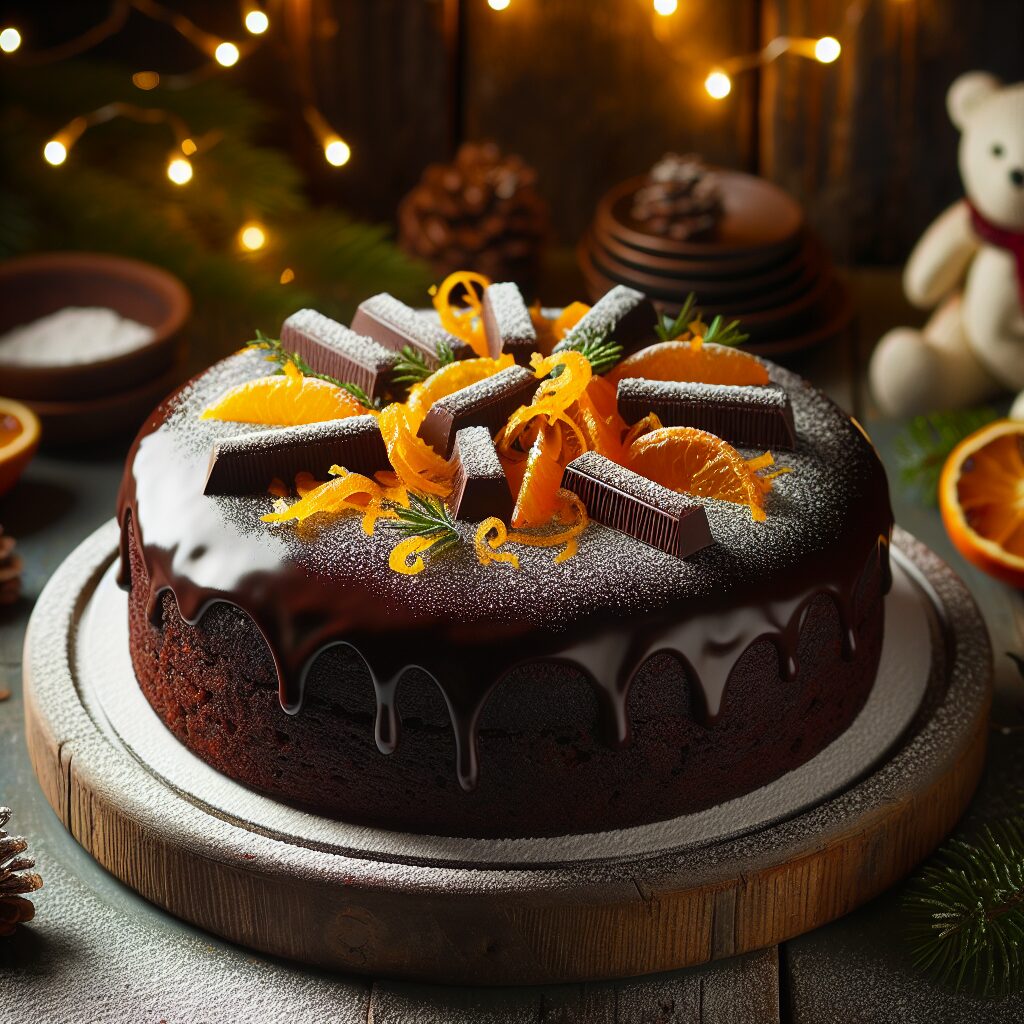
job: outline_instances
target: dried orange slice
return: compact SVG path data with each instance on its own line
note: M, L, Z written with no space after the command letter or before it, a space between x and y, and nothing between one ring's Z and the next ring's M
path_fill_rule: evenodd
M562 447L562 433L560 425L556 423L542 428L530 449L522 482L512 516L511 523L513 527L533 527L546 525L562 507L558 494L561 483L563 467L559 459Z
M758 471L771 465L773 460L769 453L748 461L729 444L713 434L691 427L663 427L645 434L635 440L628 451L630 469L675 491L747 505L754 520L762 521L766 518L764 508L765 495L771 487L770 478L759 476Z
M503 354L496 359L482 358L461 360L447 364L410 389L405 403L408 408L413 429L417 429L432 405L440 399L468 386L483 380L512 365L514 360L511 354Z
M653 380L668 380L715 384L744 385L765 385L770 382L766 366L756 357L745 351L733 347L695 341L668 341L649 346L624 359L608 376L609 380L616 383L622 378L641 377Z
M939 481L939 504L944 524L951 539L964 558L987 573L1016 587L1024 589L1024 421L998 420L973 433L956 446L946 461Z
M285 365L283 374L265 377L245 382L230 389L213 404L205 409L201 418L279 426L299 425L344 418L366 413L366 409L346 390L317 378L304 377L290 361Z

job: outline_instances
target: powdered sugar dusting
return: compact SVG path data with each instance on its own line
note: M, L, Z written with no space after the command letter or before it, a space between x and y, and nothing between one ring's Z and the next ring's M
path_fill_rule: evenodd
M362 302L359 309L386 324L397 332L407 337L416 344L427 349L436 356L440 346L447 345L457 352L467 348L466 343L447 332L431 317L418 312L387 293L380 293ZM359 320L353 320L354 326Z
M359 334L334 320L312 309L301 309L287 318L282 326L282 343L286 349L292 347L291 340L295 333L304 334L337 351L372 372L382 372L394 365L398 355L372 339Z
M708 403L733 402L738 404L762 406L777 409L784 409L788 403L787 393L778 386L750 386L709 384L705 383L653 380L638 378L624 378L618 382L618 395L621 400L643 401L652 399L660 401L680 401Z
M456 435L455 454L464 473L469 477L504 478L504 471L499 460L494 443L487 428L482 426L470 426L459 430Z
M643 293L623 285L617 285L604 294L564 337L555 347L555 351L561 351L572 346L586 337L592 332L601 335L611 333L624 318L646 299Z
M536 383L535 374L521 366L512 366L439 399L436 404L451 412L453 416L459 416L479 407L505 397L521 387L525 389L529 385Z
M506 342L531 343L536 342L536 332L527 306L517 285L512 282L503 282L490 285L486 290L485 297L495 319L501 339Z

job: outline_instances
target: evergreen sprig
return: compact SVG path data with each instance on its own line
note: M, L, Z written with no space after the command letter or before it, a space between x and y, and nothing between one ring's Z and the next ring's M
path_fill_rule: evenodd
M303 376L319 379L338 387L349 393L367 409L376 409L380 407L380 403L371 398L362 387L354 383L343 381L329 375L316 372L299 353L286 350L279 339L271 338L257 328L256 338L245 343L248 348L268 352L266 359L278 365L276 373L280 374L287 363L292 362Z
M997 417L993 409L985 408L939 412L915 417L895 440L895 449L902 481L914 490L926 504L933 505L937 502L938 482L946 459L959 442Z
M749 335L740 331L740 321L735 320L727 324L719 314L713 318L702 337L703 343L713 343L726 346L735 346L741 344L748 339Z
M379 525L400 534L404 538L423 537L431 540L430 555L439 554L460 544L462 539L445 503L439 497L409 492L410 504L408 508L397 504L392 506L396 518L380 519Z
M954 839L944 845L930 863L914 879L903 898L914 965L958 990L968 990L980 995L997 995L1019 989L1024 981L1024 818L1014 817L986 826L975 840Z
M576 336L571 341L559 343L554 352L575 351L583 355L589 362L593 373L600 375L608 372L622 359L624 347L612 338L609 331L595 327L590 329L585 328L576 332ZM558 365L551 375L556 377L561 373L562 367Z
M400 356L393 369L391 379L393 383L410 385L422 382L442 367L455 361L455 355L451 346L446 342L440 341L437 346L437 360L439 365L435 367L430 365L424 355L410 346L405 346L401 349Z

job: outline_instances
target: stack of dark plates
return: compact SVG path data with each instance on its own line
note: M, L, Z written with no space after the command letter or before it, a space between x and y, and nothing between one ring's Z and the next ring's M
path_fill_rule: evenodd
M578 248L578 258L591 295L596 298L618 283L643 291L668 314L676 313L692 291L706 319L716 315L739 320L750 337L747 347L766 354L794 351L834 339L849 327L852 310L848 288L836 277L821 240L806 226L800 205L784 191L763 179L738 172L716 169L714 173L722 204L721 217L710 237L678 239L655 233L633 216L634 195L650 181L645 177L632 178L614 187L599 203L593 223Z

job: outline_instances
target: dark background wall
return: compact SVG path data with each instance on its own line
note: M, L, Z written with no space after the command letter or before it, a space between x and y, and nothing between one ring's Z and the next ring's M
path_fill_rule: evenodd
M801 199L838 258L846 263L900 261L928 221L958 194L956 136L945 115L944 93L961 71L981 67L1013 80L1024 78L1024 1L1008 0L682 0L674 17L657 18L648 0L515 0L500 14L481 0L286 0L265 47L229 74L270 104L267 133L298 156L307 169L313 194L377 220L392 220L396 204L428 163L448 157L459 138L493 138L537 166L561 242L572 243L583 232L597 197L614 181L643 170L666 150L701 152L711 161L759 172L779 182ZM702 85L708 69L724 58L757 49L774 35L836 35L844 45L840 61L828 67L787 55L763 70L735 77L732 95L719 104L707 98ZM125 32L96 50L96 56L166 69L184 68L197 59L189 47L133 13ZM322 109L353 146L353 162L339 173L328 169L300 123L296 82L304 73L312 77ZM67 35L103 15L106 4L85 0L73 3L6 3L43 36ZM241 34L237 2L168 1L211 30L237 40ZM274 51L286 46L298 75L282 73Z

